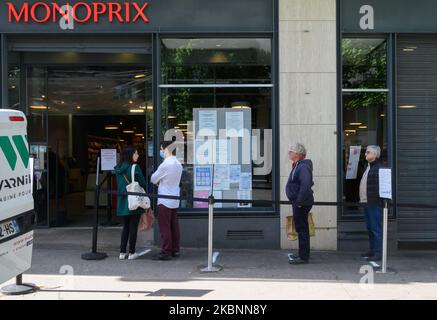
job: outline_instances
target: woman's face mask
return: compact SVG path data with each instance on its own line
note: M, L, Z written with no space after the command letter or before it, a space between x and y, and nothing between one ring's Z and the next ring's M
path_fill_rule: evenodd
M160 152L160 156L163 160L165 157L165 155L164 150L161 149Z

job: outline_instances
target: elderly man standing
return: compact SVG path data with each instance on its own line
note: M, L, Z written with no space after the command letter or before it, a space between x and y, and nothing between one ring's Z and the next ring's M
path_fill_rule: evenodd
M312 207L314 200L312 188L313 184L313 165L311 160L305 159L307 153L305 148L301 143L296 143L289 148L289 158L292 162L292 169L286 187L286 194L288 198L293 204L293 217L298 235L299 249L299 255L289 254L289 260L290 264L301 264L308 263L310 256L310 236L308 220L308 215Z
M360 202L366 204L364 211L365 215L366 225L368 231L369 237L370 250L366 253L360 255L370 261L380 261L382 256L382 219L383 203L379 196L379 169L381 168L381 164L379 160L381 152L380 147L375 145L369 145L366 150L365 156L368 163L367 168L362 177L359 188Z

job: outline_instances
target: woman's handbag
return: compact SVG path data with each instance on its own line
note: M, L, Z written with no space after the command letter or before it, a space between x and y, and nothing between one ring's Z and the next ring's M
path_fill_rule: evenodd
M140 231L146 231L150 230L153 224L154 220L153 212L152 212L151 208L149 208L141 215L139 224L138 229Z
M290 241L294 241L298 239L298 234L296 230L294 221L293 216L287 216L286 219L287 219L286 224L287 239ZM309 227L310 237L314 237L315 235L315 226L312 212L311 211L308 215L308 221Z
M148 209L150 208L150 201L149 197L145 196L133 195L128 195L128 205L129 211L133 211L139 208ZM132 181L130 184L125 174L124 176L128 184L126 187L127 192L140 193L146 193L144 189L141 187L137 181L135 181L135 165L136 167L135 163L132 167L131 172Z

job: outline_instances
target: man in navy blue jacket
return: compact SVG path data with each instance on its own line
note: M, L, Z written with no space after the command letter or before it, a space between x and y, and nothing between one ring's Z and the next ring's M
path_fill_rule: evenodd
M293 204L293 217L297 233L298 233L299 251L299 255L289 254L290 259L289 260L290 264L299 264L308 263L310 256L310 237L308 219L308 215L312 207L314 200L312 188L313 184L313 167L312 160L306 159L306 149L302 144L296 143L290 147L288 155L293 164L293 168L290 174L286 187L286 194L288 198Z

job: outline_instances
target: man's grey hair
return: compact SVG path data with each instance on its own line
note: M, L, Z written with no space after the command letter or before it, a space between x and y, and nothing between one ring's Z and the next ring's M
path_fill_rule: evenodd
M379 146L375 145L369 145L366 150L373 152L373 153L377 156L375 157L379 159L381 154L381 148Z
M295 152L300 155L305 156L306 156L307 152L307 151L304 145L300 143L295 143L290 146L289 151L291 151Z

